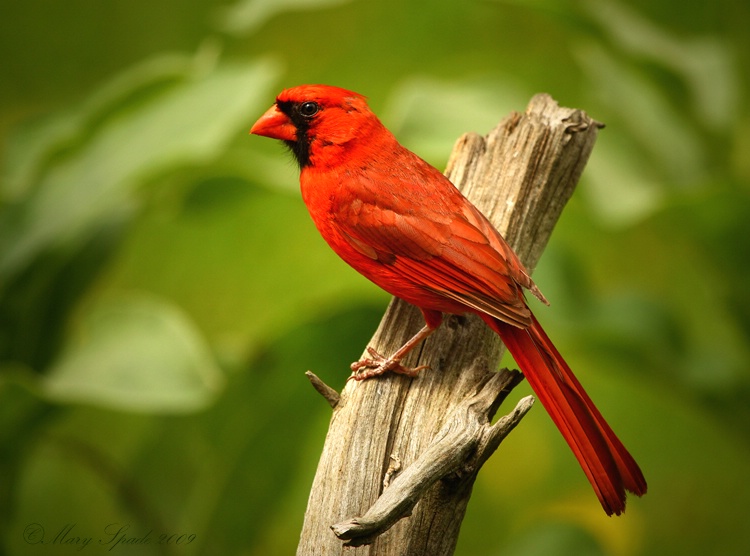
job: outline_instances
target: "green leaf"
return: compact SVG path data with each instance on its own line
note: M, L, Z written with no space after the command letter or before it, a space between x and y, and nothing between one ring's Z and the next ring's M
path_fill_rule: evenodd
M445 81L423 76L416 76L403 80L393 91L383 115L383 120L404 145L441 168L445 165L447 157L456 141L462 134L472 131L485 135L498 123L498 117L514 110L523 111L528 101L527 93L509 77L503 81L487 79Z
M78 105L26 123L15 132L8 143L3 159L4 178L0 183L0 191L4 199L16 201L31 193L36 181L55 163L54 157L67 150L74 149L83 144L94 129L141 91L149 88L179 84L195 74L197 58L179 54L159 54L117 74Z
M86 314L76 337L42 381L42 391L50 400L63 403L85 403L100 406L140 412L185 412L198 410L210 404L223 386L224 380L201 336L187 317L175 307L153 298L130 297L120 299L101 301Z
M202 62L197 62L191 75L177 82L165 85L161 77L154 82L131 75L131 81L119 79L122 89L130 82L139 85L129 98L113 107L108 115L87 130L90 136L46 171L25 199L0 214L0 281L5 281L47 248L64 246L91 235L99 226L130 213L137 202L136 190L147 181L162 173L184 166L209 162L225 149L228 142L235 134L246 127L252 114L267 103L271 84L277 75L276 66L267 61L257 61L251 63L223 65L206 72ZM104 97L119 100L126 96L122 90L117 93L110 90ZM90 109L100 115L103 109L102 102L92 102Z
M252 33L276 15L288 11L297 11L324 8L341 5L351 2L351 0L241 0L221 11L219 17L219 25L221 29L231 34L239 35Z
M637 56L649 59L673 72L682 80L691 97L692 107L698 119L715 129L722 130L729 128L739 108L741 80L734 62L730 45L723 36L684 37L665 26L660 26L626 4L612 1L589 0L582 3L583 9L619 47Z

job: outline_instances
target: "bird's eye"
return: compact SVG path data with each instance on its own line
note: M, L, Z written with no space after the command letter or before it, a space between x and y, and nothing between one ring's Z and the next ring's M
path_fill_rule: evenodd
M299 111L300 115L306 118L310 118L314 116L319 111L320 107L316 102L312 101L302 103L299 107Z

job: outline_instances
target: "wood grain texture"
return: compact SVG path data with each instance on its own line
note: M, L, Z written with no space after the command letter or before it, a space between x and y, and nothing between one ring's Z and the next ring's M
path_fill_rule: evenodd
M475 478L481 466L531 406L531 399L523 399L509 415L492 425L491 420L503 398L522 378L517 372L496 372L504 348L498 338L476 316L448 316L440 329L404 360L405 366L431 365L415 379L391 374L361 382L348 381L339 397L315 377L313 384L334 410L311 491L297 552L298 556L340 555L355 556L435 556L452 555ZM529 270L533 270L566 203L574 189L592 149L601 125L579 110L559 107L551 97L536 94L524 114L514 113L504 119L487 137L467 133L457 141L445 174L500 230ZM392 353L425 324L418 309L394 298L369 345L384 354Z

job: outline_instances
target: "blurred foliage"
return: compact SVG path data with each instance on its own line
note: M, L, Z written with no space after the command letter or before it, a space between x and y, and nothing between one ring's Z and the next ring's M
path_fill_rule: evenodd
M746 554L750 549L744 503L750 495L750 137L748 87L750 5L740 0L699 3L592 0L383 1L311 0L174 0L64 3L36 0L4 4L0 37L0 553L29 554L31 544L46 554L69 553L90 537L89 551L135 550L124 543L142 539L139 554L292 554L330 412L301 375L308 368L338 387L374 328L388 297L336 260L316 234L296 193L296 169L278 145L245 134L282 87L307 82L332 83L362 92L403 143L443 167L453 142L464 131L486 132L511 110L522 110L533 93L544 91L606 123L582 180L535 275L554 307L537 313L645 471L651 491L618 519L606 519L565 445L542 411L534 411L480 474L459 543L457 555L607 554L612 556ZM515 481L502 482L510 467Z

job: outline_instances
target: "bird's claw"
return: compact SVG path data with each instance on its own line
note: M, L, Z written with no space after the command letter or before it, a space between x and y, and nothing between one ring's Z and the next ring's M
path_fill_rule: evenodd
M349 378L359 381L365 380L388 372L392 372L405 375L411 377L416 377L421 370L428 369L430 365L422 365L412 368L401 365L400 359L392 358L386 358L381 355L372 347L368 347L367 350L371 357L365 357L351 364L352 374Z

